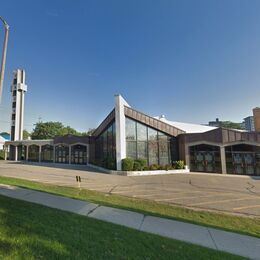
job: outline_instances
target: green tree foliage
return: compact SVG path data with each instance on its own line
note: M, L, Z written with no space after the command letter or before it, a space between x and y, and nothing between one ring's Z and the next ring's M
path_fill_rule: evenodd
M0 150L0 160L4 160L4 150Z
M31 135L27 130L23 130L23 140L28 140Z
M74 129L69 126L65 126L60 122L53 122L49 121L51 122L40 122L36 123L35 127L32 132L31 137L33 140L40 139L51 139L55 137L56 136L63 136L68 134L75 135L83 135Z
M235 129L242 129L241 127L241 123L237 123L229 121L222 121L220 124L221 127Z
M94 128L88 128L90 129L86 132L83 132L82 135L85 136L92 136L94 132L96 129Z

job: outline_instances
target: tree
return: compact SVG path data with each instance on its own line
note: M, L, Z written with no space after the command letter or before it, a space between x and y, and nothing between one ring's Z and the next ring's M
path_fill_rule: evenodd
M78 132L74 129L69 126L65 127L63 129L63 134L61 135L67 135L68 134L75 135L79 136L82 135L82 134Z
M49 121L51 122L40 122L36 123L35 127L32 132L31 137L33 140L40 139L52 139L56 136L63 136L68 134L75 135L82 135L74 129L69 126L66 126L66 127L60 122L53 122Z
M28 140L31 134L26 130L24 128L23 133L23 140Z
M237 123L229 121L222 121L220 124L221 127L233 129L242 129L241 124L242 123Z
M83 133L82 134L82 135L91 136L92 136L94 132L96 129L94 128L89 128L89 130L87 132Z
M56 136L63 135L63 131L64 127L62 123L60 122L39 122L35 124L35 128L33 129L32 134L31 136L33 140L40 139L51 139L55 137Z

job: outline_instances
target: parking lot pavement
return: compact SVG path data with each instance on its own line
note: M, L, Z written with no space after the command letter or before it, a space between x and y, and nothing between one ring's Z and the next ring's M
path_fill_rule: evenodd
M82 167L77 167L56 165L54 168L52 164L35 165L23 164L11 162L0 162L0 175L25 179L59 185L71 186L78 187L75 179L76 175L80 175L82 180L82 187L88 189L107 193L139 198L176 205L181 205L186 207L213 210L251 215L256 216L260 216L260 181L259 177L241 176L234 176L215 174L197 174L197 173L132 177L120 176L105 174L86 166Z

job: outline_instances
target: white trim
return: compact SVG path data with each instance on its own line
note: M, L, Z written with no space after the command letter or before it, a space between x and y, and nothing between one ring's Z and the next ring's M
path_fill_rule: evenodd
M125 118L124 107L127 106L129 107L128 103L119 95L115 95L115 116L116 136L116 160L117 170L121 170L122 168L122 159L126 158L126 145L125 126Z

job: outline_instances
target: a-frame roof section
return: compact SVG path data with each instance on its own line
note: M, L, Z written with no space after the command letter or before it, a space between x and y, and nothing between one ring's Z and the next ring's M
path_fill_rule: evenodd
M133 109L129 107L125 106L124 109L125 116L128 117L153 128L160 131L172 136L177 136L180 134L186 133L182 130L177 128L158 119L152 117Z
M94 132L93 135L94 137L95 135L95 137L99 135L106 129L108 125L112 123L115 119L115 109L113 109L108 115L97 128Z

